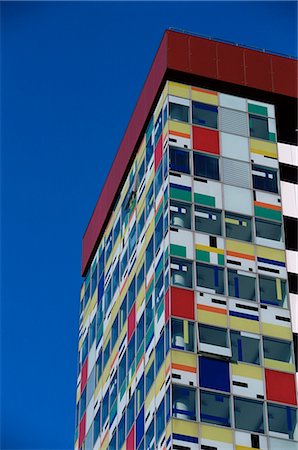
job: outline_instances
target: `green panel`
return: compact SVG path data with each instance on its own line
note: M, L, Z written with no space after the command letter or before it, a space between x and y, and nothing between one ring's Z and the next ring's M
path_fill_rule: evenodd
M186 257L186 247L179 245L174 244L170 244L170 254L173 255L183 257L187 258Z
M154 320L152 320L152 322L146 335L146 348L147 348L149 343L151 339L154 334Z
M150 297L153 291L154 285L154 284L153 280L152 280L146 292L146 299L147 301Z
M210 262L210 253L206 251L198 250L196 250L196 260L198 260L206 262Z
M144 353L144 342L143 342L140 347L137 353L136 360L136 365L137 367Z
M220 265L224 265L224 255L220 254L218 254L218 264Z
M164 299L159 306L157 312L157 320L159 320L162 315L162 314L164 310Z
M117 411L117 398L113 405L111 409L110 410L110 424L115 417L117 412Z
M161 258L160 263L159 261L158 265L155 270L155 279L156 281L159 277L159 276L161 273L164 265L163 264L163 258Z
M271 132L269 132L269 140L275 142L276 142L276 137L275 133Z
M215 197L210 196L202 194L194 193L194 202L200 204L208 206L215 207Z
M250 113L257 114L265 116L268 116L268 112L267 107L265 107L258 105L248 103L248 112Z
M255 212L255 216L274 220L281 222L282 218L282 214L281 211L271 210L273 209L264 208L259 206L255 206L254 208Z
M163 204L162 202L157 212L156 213L155 219L155 223L156 225L163 211Z
M168 188L167 188L164 193L164 206L165 204L168 200Z
M120 390L120 400L122 399L124 394L125 394L126 390L126 378L125 381L124 381Z
M169 247L167 247L164 254L164 258L165 260L168 259L169 255Z
M171 187L170 190L170 197L175 199L187 201L191 202L192 200L191 192L176 188Z

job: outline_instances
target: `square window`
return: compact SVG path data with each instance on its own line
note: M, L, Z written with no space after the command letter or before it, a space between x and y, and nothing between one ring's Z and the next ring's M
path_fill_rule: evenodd
M282 241L282 230L281 223L274 222L268 221L261 219L257 218L255 219L256 229L256 236L259 237L270 240L272 240L280 242Z
M196 421L196 390L192 388L187 387L183 387L176 385L172 385L172 413L173 417L180 419Z
M178 202L171 200L170 205L170 225L172 226L184 228L191 229L191 206L187 204Z
M268 422L269 432L273 432L283 434L290 439L294 439L297 432L297 409L292 407L272 404L268 403Z
M173 147L170 147L169 162L169 164L170 170L183 173L190 174L189 152L185 150Z
M204 288L204 291L212 293L225 294L224 273L224 269L219 267L200 263L196 263L197 286L200 288Z
M172 285L189 288L192 288L192 262L186 260L175 258L171 258L171 281Z
M222 213L220 210L212 209L200 206L195 205L195 230L200 232L204 232L213 235L222 235L222 222L221 224L222 217Z
M196 152L193 153L194 165L194 176L208 178L212 179L219 180L219 162L217 158L215 157L206 156Z
M241 429L260 433L264 433L263 407L263 402L247 399L236 397L234 397L235 424L235 427Z
M261 166L253 165L252 166L253 188L256 189L267 191L269 192L278 193L278 185L277 170L266 168Z
M229 427L231 426L230 415L230 399L229 395L217 394L209 392L201 391L200 394L200 411L201 421L213 424L218 425Z
M291 342L267 337L263 337L264 358L287 363L292 363L292 344Z
M189 108L188 106L174 103L169 102L169 115L170 119L172 119L184 122L188 122L189 120Z
M225 217L226 237L234 239L250 242L252 241L251 221L252 223L251 217L245 216L240 215L229 212L225 212Z
M228 333L227 329L211 326L199 324L199 340L201 343L218 346L220 347L224 347L228 348L229 346L229 340Z
M259 348L260 340L258 336L251 337L246 335L242 335L239 331L231 331L230 334L231 338L232 354L232 362L236 363L239 362L243 362L260 365L260 359Z
M230 269L228 271L228 284L229 296L239 298L256 301L256 291L255 287L256 283L255 275Z
M218 128L218 108L215 106L193 101L192 104L192 120L194 124L216 129Z
M263 276L259 276L259 280L260 298L261 303L275 305L281 307L287 307L287 294L286 281L278 278L272 278Z
M251 137L269 140L269 132L268 119L264 117L256 116L258 115L249 114L249 119L250 135Z
M194 352L195 349L194 344L194 323L186 320L178 319L173 318L171 322L172 349L173 348L181 350Z

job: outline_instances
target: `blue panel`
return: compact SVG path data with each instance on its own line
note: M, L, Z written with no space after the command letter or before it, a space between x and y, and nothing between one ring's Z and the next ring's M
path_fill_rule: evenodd
M227 392L230 392L229 364L228 362L219 360L200 357L199 362L200 387L204 387Z
M136 423L136 446L137 448L142 439L144 435L144 406L143 406L137 418Z

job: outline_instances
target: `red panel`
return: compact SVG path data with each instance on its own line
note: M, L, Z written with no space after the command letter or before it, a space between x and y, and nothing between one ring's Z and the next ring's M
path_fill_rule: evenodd
M218 79L232 83L244 85L245 81L245 73L243 49L239 47L223 44L217 43L218 67Z
M298 62L292 59L288 59L276 56L272 56L271 59L273 79L273 88L274 92L280 93L285 95L297 97L297 92L298 80L297 76L298 74L297 68Z
M155 151L155 157L154 155L155 163L155 173L157 169L162 158L162 135L161 135L156 146Z
M196 150L203 151L208 153L217 154L217 156L220 152L219 147L219 135L218 131L199 127L192 126L193 140L193 148Z
M165 321L166 323L170 315L170 301L169 297L170 297L169 293L169 289L168 289L165 295Z
M286 403L296 405L297 401L296 399L295 376L296 375L292 374L265 369L266 387L266 392L267 400L269 400Z
M126 442L126 450L135 450L135 434L134 432L135 426L134 424L130 432L127 437Z
M136 307L135 303L134 303L130 312L128 316L128 343L135 329L136 325Z
M261 89L272 91L273 90L271 68L271 55L264 53L254 51L250 50L245 50L244 52L246 72L246 85L256 88Z
M216 50L217 42L206 39L199 39L193 36L190 39L190 68L192 73L196 73L201 76L213 78L217 78L217 59Z
M194 320L195 319L194 310L194 291L179 288L171 287L171 315L177 316L182 318Z
M190 68L189 61L190 57L189 46L189 42L190 36L182 33L176 33L168 32L168 67L177 70L185 72L190 72Z
M85 438L86 428L86 413L84 413L84 414L81 421L79 425L79 437L78 446L80 450L82 443Z
M88 357L87 357L85 362L83 366L82 365L81 376L81 393L82 393L86 385L88 376Z

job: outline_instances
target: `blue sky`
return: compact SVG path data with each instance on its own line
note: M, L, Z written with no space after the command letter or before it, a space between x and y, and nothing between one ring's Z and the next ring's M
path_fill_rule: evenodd
M164 31L169 26L289 54L296 54L296 7L294 2L163 2L78 3L66 2L1 2L2 35L1 106L1 133L2 145L1 168L2 216L1 263L2 291L1 316L1 389L2 449L72 449L73 443L76 379L77 338L79 303L81 239L119 144Z

